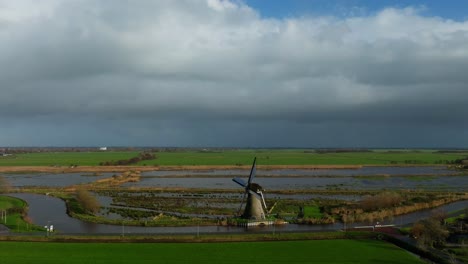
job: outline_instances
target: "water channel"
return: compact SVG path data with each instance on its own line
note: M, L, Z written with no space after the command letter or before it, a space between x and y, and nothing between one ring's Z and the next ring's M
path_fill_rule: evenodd
M63 234L186 234L209 233L233 233L256 232L290 232L325 231L338 230L343 228L343 223L337 223L329 225L304 225L288 224L280 226L271 226L247 229L240 227L212 226L168 227L149 227L121 226L101 224L87 223L77 219L72 218L66 214L66 210L65 203L60 199L44 195L30 194L12 194L10 195L25 200L29 205L29 210L28 215L36 225L54 225L54 228ZM421 211L395 217L391 220L385 221L379 224L393 224L401 226L413 223L418 220L429 217L434 210L442 210L447 212L464 209L468 207L468 199L442 206L435 209ZM354 223L346 226L349 228L355 226L368 225L368 223Z

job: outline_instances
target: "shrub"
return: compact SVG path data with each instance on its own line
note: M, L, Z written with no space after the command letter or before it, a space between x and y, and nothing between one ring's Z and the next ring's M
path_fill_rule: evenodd
M86 190L82 189L78 189L76 195L76 199L86 212L90 213L94 213L93 214L98 212L100 208L100 205L98 201L91 193Z

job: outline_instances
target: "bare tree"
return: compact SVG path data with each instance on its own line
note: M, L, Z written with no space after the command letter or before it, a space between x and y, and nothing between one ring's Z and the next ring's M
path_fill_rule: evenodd
M78 189L76 193L76 198L86 212L93 213L93 214L98 212L100 208L100 204L98 200L88 191L84 189Z
M449 233L441 224L440 221L434 218L427 219L421 220L417 222L413 225L412 232L413 236L417 239L419 246L427 246L431 247L438 246L443 246L447 237L448 237Z
M403 200L400 194L393 192L385 192L372 196L366 196L361 200L360 205L363 210L368 211L378 210L384 208L390 208L399 205Z

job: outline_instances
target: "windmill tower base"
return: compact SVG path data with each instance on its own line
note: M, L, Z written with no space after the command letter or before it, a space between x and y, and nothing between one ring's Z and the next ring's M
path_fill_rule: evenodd
M242 218L257 221L261 221L265 220L266 216L265 212L262 205L262 201L260 196L249 193L248 196L246 205Z
M239 221L237 222L237 226L242 227L247 227L245 228L253 227L274 225L275 223L275 221L271 220L248 220L244 221Z

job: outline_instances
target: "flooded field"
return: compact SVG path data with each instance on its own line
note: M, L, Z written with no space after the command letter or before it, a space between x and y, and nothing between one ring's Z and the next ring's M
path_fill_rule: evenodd
M280 190L289 189L296 190L319 189L327 190L334 189L345 189L366 190L383 189L412 189L435 190L445 190L462 191L468 189L468 176L398 176L380 175L358 176L325 176L294 177L290 175L282 177L265 177L259 176L256 181L262 185L267 190ZM211 176L209 177L172 177L165 175L161 177L142 176L139 182L125 183L121 187L149 187L172 188L183 188L230 189L234 190L239 189L237 185L231 181L230 177ZM69 173L67 174L26 174L4 175L4 178L9 182L11 186L16 188L32 186L43 187L63 187L80 184L90 183L102 179L111 177L113 173L106 173L96 176L83 175L79 173ZM232 176L239 176L239 174L232 174Z
M114 173L103 173L96 175L92 173L61 173L57 174L41 173L22 173L20 174L3 174L4 179L7 180L12 187L40 186L41 187L64 187L72 185L79 184L88 183L96 181L100 179L111 177Z
M461 176L459 172L442 167L364 167L360 169L301 170L297 169L275 170L257 170L256 181L267 190L306 190L310 189L327 190L337 190L341 189L348 190L365 190L392 189L396 190L407 189L464 191L468 189L468 176ZM224 189L238 190L238 186L231 181L231 177L247 177L249 171L243 170L212 170L210 171L151 171L141 173L140 181L125 183L121 187L189 188ZM52 174L42 173L30 174L4 174L3 176L12 187L25 187L29 186L50 187L64 187L79 184L90 183L105 178L111 177L115 173L104 173L96 175L91 173L64 173Z
M257 170L257 180L266 190L273 190L292 189L296 190L313 189L354 189L358 190L387 189L422 189L435 190L448 189L457 191L466 190L468 186L468 177L454 175L458 172L442 167L364 167L359 169L329 169L307 170L294 169L274 170ZM146 186L184 188L207 188L236 189L237 186L224 178L241 177L247 175L249 171L241 170L213 170L211 171L161 171L143 172L140 182L123 184L127 187L141 187Z
M255 180L267 190L281 190L288 189L295 190L318 189L328 190L329 189L346 189L363 190L388 189L413 189L436 190L447 190L462 191L468 189L468 176L462 176L391 176L387 175L383 176L376 175L357 177L358 176L338 177L331 176L327 177L293 177L289 176L281 177L259 177ZM179 177L174 178L168 177L141 177L140 182L126 183L122 187L146 187L150 186L155 187L188 188L229 189L238 189L238 185L232 182L229 178L212 176L214 177L191 177L187 178Z
M360 169L328 169L306 170L295 169L273 170L257 170L257 180L266 190L278 190L291 189L296 190L319 189L327 190L334 189L353 189L357 190L390 189L413 189L436 190L447 190L460 191L468 189L468 176L458 176L459 172L442 167L422 167L364 167ZM249 172L245 170L211 170L209 171L150 171L141 173L140 181L123 184L121 187L146 187L175 188L238 189L238 186L231 181L231 177L247 177ZM96 175L91 173L65 173L51 174L43 173L37 174L30 173L26 174L4 174L3 176L12 187L25 187L29 186L50 187L64 187L79 184L90 183L105 178L111 177L115 173L104 173Z
M430 174L437 175L449 175L454 173L455 171L447 169L446 167L431 167L427 166L405 167L381 166L383 167L364 167L357 169L286 169L264 170L257 170L256 177L273 176L354 176L385 175L426 175ZM178 176L231 176L248 175L249 171L245 170L210 170L202 171L198 170L186 171L181 171L173 170L171 171L149 171L141 173L143 177L155 177Z

